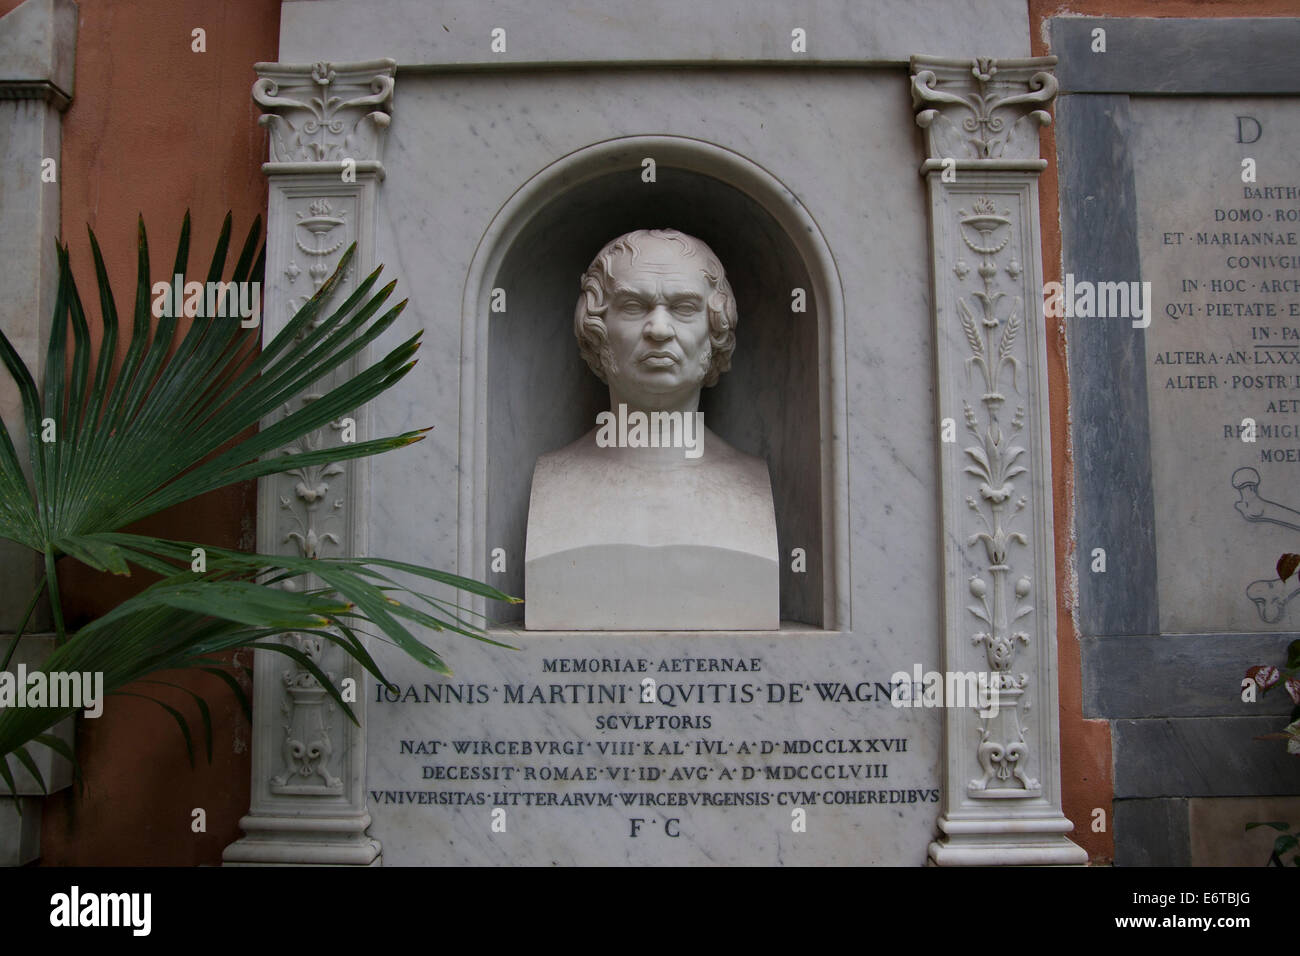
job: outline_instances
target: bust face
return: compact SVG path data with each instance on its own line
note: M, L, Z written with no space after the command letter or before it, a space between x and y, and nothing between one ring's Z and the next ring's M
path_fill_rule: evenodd
M700 256L689 256L678 242L649 236L641 241L637 257L619 253L613 260L606 292L607 310L604 318L608 350L603 368L613 396L634 408L651 409L671 408L696 401L712 362L708 302L715 289L702 270Z
M713 385L729 369L736 342L737 309L735 297L718 258L704 242L674 229L639 229L611 240L599 252L581 278L581 292L574 314L574 330L582 357L595 374L610 387L611 407L626 404L632 411L697 411L701 388Z

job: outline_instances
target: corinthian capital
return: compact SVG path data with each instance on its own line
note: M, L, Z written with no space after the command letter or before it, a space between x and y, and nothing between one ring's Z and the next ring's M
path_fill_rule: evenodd
M355 162L360 169L381 169L383 135L390 121L394 85L395 63L391 58L360 63L297 65L259 63L254 66L259 78L253 86L252 96L264 113L259 122L270 130L271 163L311 164Z
M972 162L991 165L1028 164L1041 168L1037 131L1052 121L1046 108L1057 92L1058 83L1050 71L1056 62L1056 56L1001 61L988 58L950 59L915 56L911 58L913 104L918 125L926 130L928 161L932 164L954 159L962 167Z

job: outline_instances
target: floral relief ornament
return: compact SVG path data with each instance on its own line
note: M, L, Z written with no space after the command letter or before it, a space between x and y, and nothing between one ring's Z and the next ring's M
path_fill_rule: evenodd
M307 257L309 275L312 283L312 288L297 296L286 296L286 310L290 316L295 315L331 274L336 256L348 241L347 209L336 210L326 198L319 198L312 201L305 210L297 210L294 234L294 243L298 251ZM302 270L292 260L284 272L292 285ZM310 326L315 329L327 317L323 312L311 321ZM330 234L341 227L343 232L331 241ZM303 231L312 237L306 244L298 230ZM343 278L345 283L350 279L350 266Z
M279 498L282 510L288 511L296 527L286 532L282 542L294 541L303 557L318 558L324 544L341 545L340 537L334 532L320 530L317 525L318 509L328 496L331 479L345 474L345 468L341 463L332 462L318 465L308 465L283 472L288 478L294 480L293 498L282 494ZM336 420L307 434L298 442L282 449L281 454L298 454L315 451L325 447L325 426L337 432L346 427L341 420ZM344 506L344 497L336 494L327 513L319 520L323 522L339 520ZM313 393L300 397L303 404L319 399L322 395ZM286 403L285 409L286 415L290 409Z
M296 793L309 792L340 793L343 782L328 769L335 748L332 741L334 704L315 676L305 668L287 668L281 675L285 693L281 701L284 735L282 746L283 769L270 780L273 792ZM288 512L294 526L285 533L281 543L293 542L303 557L318 558L326 545L341 546L340 536L319 526L341 519L345 498L337 493L330 495L332 480L347 473L342 463L333 462L294 468L282 473L293 482L292 495L279 494L280 509ZM290 633L285 639L324 671L325 640L317 634ZM303 436L298 442L281 448L281 454L302 454L326 447L326 429L341 430L344 423L336 420ZM323 397L316 392L299 397L303 405ZM326 501L332 501L323 517L319 511ZM294 590L300 585L290 580L283 585ZM325 670L327 678L334 682L336 674ZM288 414L292 407L286 403L283 411Z
M975 271L982 287L958 298L957 311L970 354L965 363L968 372L979 368L984 388L979 400L985 412L981 417L967 400L962 402L965 426L975 442L963 449L967 461L963 472L977 481L976 493L965 497L966 506L979 518L979 529L969 536L967 546L983 545L984 573L972 576L967 587L976 601L967 610L984 625L970 640L983 648L999 707L989 716L980 715L978 758L983 774L969 785L971 796L1037 795L1040 785L1026 770L1029 747L1020 718L1021 699L1029 683L1028 674L1016 671L1018 649L1031 643L1030 633L1016 625L1034 611L1028 602L1032 580L1025 575L1013 578L1012 546L1029 547L1029 538L1013 526L1029 505L1027 495L1016 495L1016 479L1029 471L1022 459L1028 449L1015 441L1024 429L1025 407L1019 404L1006 428L999 418L1006 396L1002 390L1004 373L1009 369L1012 390L1019 392L1017 345L1021 330L1021 297L1011 297L1008 309L1002 305L1008 294L994 288L999 272L997 258L1010 244L1010 211L999 213L991 198L980 196L973 201L970 211L958 210L959 233L966 248L978 258ZM1006 271L1020 273L1014 254Z

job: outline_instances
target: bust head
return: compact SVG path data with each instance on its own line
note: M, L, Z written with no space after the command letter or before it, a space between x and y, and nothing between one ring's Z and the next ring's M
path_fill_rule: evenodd
M766 462L735 449L705 427L698 406L701 390L728 369L735 345L736 301L717 256L703 242L673 229L633 231L606 244L583 275L574 326L584 360L609 388L612 409L596 414L596 428L566 446L539 458L531 484L525 554L526 627L540 629L607 630L777 629L780 619L780 574L774 505Z
M692 406L703 387L713 385L728 367L735 347L736 302L719 260L704 242L675 230L636 230L612 240L597 255L581 279L581 293L575 312L575 331L583 358L617 399L644 410Z

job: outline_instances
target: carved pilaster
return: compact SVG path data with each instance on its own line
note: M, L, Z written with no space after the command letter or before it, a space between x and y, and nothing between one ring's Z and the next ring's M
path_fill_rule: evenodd
M391 109L395 63L384 60L356 64L258 65L252 97L265 112L260 121L270 130L270 161L262 166L269 178L263 341L269 341L332 273L344 249L355 240L358 249L335 300L340 302L374 266L374 195L383 176L382 149ZM310 674L280 655L258 650L255 663L252 794L249 814L240 821L246 836L225 850L226 863L376 865L380 860L380 845L365 833L371 819L365 806L364 691L352 706L362 726L353 725ZM367 553L364 484L368 474L366 458L299 469L262 479L259 489L259 550L308 556ZM351 677L358 689L365 687L365 671L335 645L308 634L287 638L337 683ZM286 452L313 450L340 443L344 429L354 427L357 442L369 434L367 410L363 408L308 435ZM294 402L309 403L366 364L364 352ZM318 586L312 579L298 586Z
M951 707L945 712L945 799L939 823L943 836L930 847L930 859L941 865L1084 863L1087 855L1064 836L1073 828L1061 811L1052 504L1037 176L1046 163L1039 157L1038 130L1052 119L1046 109L1057 90L1052 57L1010 61L912 58L912 90L917 123L925 129L928 155L922 167L930 193L938 412L944 440L940 447L943 528L944 670L987 674L993 708Z

